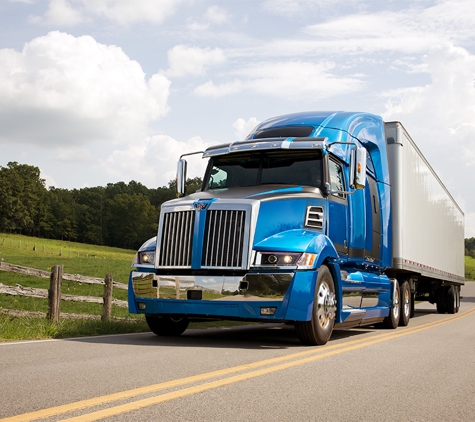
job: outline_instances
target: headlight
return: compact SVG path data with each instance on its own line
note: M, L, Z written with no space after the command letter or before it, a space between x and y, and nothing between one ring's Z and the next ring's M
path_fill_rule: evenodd
M307 253L283 252L256 252L255 266L280 267L296 267L300 269L309 269L313 267L317 254Z
M141 264L145 264L152 265L154 264L155 256L155 251L139 251L135 256L132 265Z

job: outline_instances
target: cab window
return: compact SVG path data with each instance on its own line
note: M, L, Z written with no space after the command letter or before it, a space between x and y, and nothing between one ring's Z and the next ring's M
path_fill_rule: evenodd
M331 159L329 161L329 171L331 190L333 195L343 198L346 196L343 192L345 192L344 177L342 165L335 161Z

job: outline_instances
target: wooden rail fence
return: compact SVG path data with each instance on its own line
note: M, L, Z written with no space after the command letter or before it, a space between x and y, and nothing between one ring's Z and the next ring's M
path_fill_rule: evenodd
M103 308L101 318L104 321L111 321L111 315L112 305L126 308L128 306L127 301L118 300L112 298L113 287L128 290L128 285L113 281L112 274L107 274L103 280L99 278L88 277L76 274L63 274L63 265L54 266L50 272L29 268L3 262L0 261L0 270L50 279L50 285L49 289L44 289L25 287L18 284L15 286L11 286L0 283L0 293L8 295L21 296L40 298L48 298L48 309L47 318L56 323L59 323L61 300L69 301L95 303L103 304ZM104 293L103 297L87 296L78 296L65 294L61 294L61 286L63 280L73 281L85 284L100 284L104 285Z

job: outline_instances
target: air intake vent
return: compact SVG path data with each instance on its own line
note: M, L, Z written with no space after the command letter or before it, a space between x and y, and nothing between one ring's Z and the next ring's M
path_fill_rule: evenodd
M308 208L307 206L307 211L305 221L305 227L320 229L324 228L323 227L323 207L319 206L309 206Z
M245 264L243 258L245 239L245 228L246 212L242 210L208 210L204 238L203 242L202 267L209 268L244 268Z
M164 214L161 238L160 251L158 261L158 267L191 267L191 260L192 244L194 221L194 211L188 211L172 212Z

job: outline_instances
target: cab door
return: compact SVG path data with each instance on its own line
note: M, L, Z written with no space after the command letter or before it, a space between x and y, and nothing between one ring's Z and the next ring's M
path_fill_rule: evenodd
M368 174L367 177L368 186L365 190L366 220L366 232L365 255L365 260L376 263L380 263L381 257L381 224L380 203L376 180L372 176Z
M328 236L332 241L338 253L344 255L348 255L348 203L347 199L345 179L343 170L343 166L340 162L333 158L328 158L328 173L331 192L328 196Z

